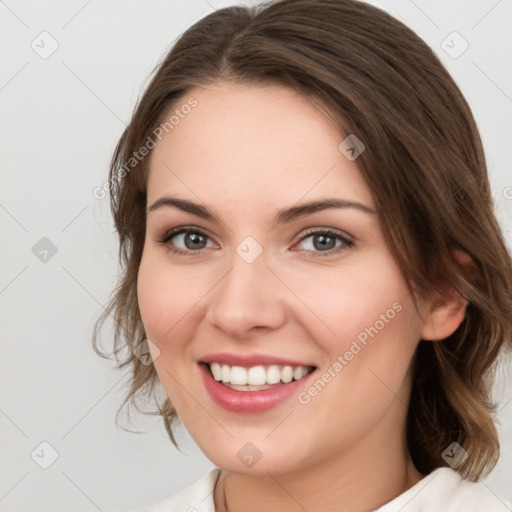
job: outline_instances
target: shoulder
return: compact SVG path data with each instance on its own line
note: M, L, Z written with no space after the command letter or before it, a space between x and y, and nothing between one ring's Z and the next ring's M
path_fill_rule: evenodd
M379 508L377 512L437 512L441 510L445 512L512 512L512 504L503 497L494 492L483 482L473 482L463 479L458 472L450 468L444 467L435 470L407 491L390 502Z
M142 512L215 512L213 497L213 492L216 481L220 473L220 468L214 467L207 472L197 481L181 489L176 493L166 499L146 508Z

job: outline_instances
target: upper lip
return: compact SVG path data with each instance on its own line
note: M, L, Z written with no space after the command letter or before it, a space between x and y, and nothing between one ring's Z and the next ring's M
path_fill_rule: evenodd
M215 362L232 366L250 367L260 365L267 366L265 365L298 366L316 366L306 362L302 362L295 360L263 354L258 354L244 355L228 353L213 353L204 356L200 360L200 362L211 363Z

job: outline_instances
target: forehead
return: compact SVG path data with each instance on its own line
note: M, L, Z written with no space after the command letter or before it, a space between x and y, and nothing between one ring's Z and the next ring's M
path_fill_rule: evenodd
M177 123L163 135L151 154L148 187L148 204L164 192L191 198L195 195L206 203L232 201L277 205L293 203L307 195L307 200L328 196L361 201L372 207L373 202L369 188L363 179L355 161L349 161L338 147L345 138L319 110L305 98L285 86L238 84L222 82L192 90L173 106L173 113L177 109L181 114ZM179 109L192 99L197 103L192 109Z

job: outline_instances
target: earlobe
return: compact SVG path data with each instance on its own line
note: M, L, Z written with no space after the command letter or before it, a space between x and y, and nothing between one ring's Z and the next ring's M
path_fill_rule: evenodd
M437 299L430 303L430 310L425 317L421 333L421 338L427 340L440 340L446 338L455 332L465 317L468 301L457 292L454 288L449 287L443 295L437 297ZM456 249L453 253L454 258L464 270L467 276L471 279L475 277L477 273L477 268L472 258L466 253Z

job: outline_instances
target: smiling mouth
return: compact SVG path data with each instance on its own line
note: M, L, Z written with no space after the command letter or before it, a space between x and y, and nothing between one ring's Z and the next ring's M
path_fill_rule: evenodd
M293 381L297 381L308 375L317 368L313 366L270 365L257 365L249 367L235 366L213 362L209 363L201 362L208 370L213 378L221 384L228 388L240 391L259 391L287 384Z

